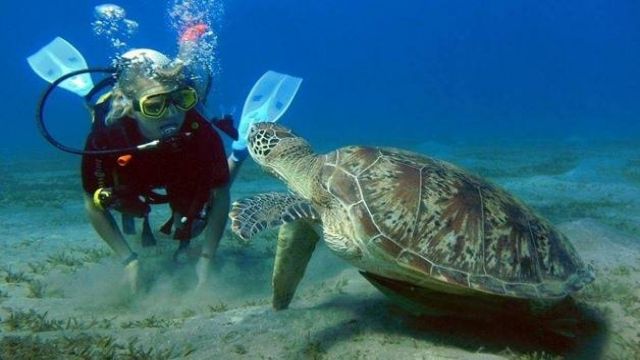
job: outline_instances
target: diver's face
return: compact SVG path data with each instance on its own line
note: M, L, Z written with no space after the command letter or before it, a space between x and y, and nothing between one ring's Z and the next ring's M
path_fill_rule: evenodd
M185 118L185 112L177 108L174 104L168 103L161 116L156 116L152 117L145 115L143 111L133 111L132 117L136 119L140 131L144 137L150 140L161 139L170 137L178 133L184 122ZM138 98L132 100L138 102L145 97L151 96L158 94L166 93L172 90L161 86L156 86L145 89L145 91L139 94Z

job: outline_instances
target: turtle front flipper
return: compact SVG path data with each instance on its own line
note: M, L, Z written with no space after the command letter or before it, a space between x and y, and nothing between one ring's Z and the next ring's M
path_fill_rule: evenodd
M233 203L229 216L232 221L231 228L234 233L244 240L248 240L261 231L295 221L299 219L304 219L319 220L320 216L308 201L293 194L272 192L268 193L259 194Z
M313 226L313 222L319 222L320 216L308 201L292 194L275 192L261 194L235 202L229 215L232 221L231 226L232 231L246 241L265 229L281 226L279 231L272 282L274 290L273 295L273 307L277 310L286 309L291 301L308 263L319 237Z
M319 236L309 221L302 219L294 222L287 223L281 226L279 231L273 275L272 279L273 291L272 306L277 310L286 309L291 301L298 285L303 276L308 263L317 243Z

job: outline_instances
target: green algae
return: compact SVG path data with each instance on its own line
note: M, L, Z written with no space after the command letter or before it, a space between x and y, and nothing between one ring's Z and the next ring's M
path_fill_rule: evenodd
M24 336L11 335L0 338L0 359L27 359L38 360L61 359L146 359L161 360L186 357L194 351L189 346L180 348L175 346L163 348L156 348L152 346L145 346L136 338L121 340L109 335L81 333L50 337L32 335Z

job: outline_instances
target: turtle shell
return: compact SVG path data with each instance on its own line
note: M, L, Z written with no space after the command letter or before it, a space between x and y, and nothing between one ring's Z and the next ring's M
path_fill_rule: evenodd
M391 148L346 147L327 154L320 178L323 186L336 200L340 211L337 231L356 241L377 275L426 287L443 286L453 292L470 290L505 296L523 298L561 298L581 288L593 279L593 270L584 264L569 241L548 222L505 191L485 180L448 163L410 152Z

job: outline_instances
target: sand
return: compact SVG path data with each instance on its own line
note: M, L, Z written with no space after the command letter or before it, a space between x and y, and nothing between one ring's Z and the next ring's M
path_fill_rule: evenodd
M227 230L211 271L210 281L202 291L195 291L194 261L178 267L169 261L176 242L158 233L159 245L151 249L140 249L145 287L139 294L130 295L123 281L122 267L87 222L82 207L77 158L52 152L49 159L26 159L2 160L0 184L0 359L146 358L231 359L465 359L640 358L640 153L637 144L617 142L588 143L568 141L556 144L532 141L525 143L436 143L414 144L410 148L454 162L487 177L511 191L548 218L568 236L586 261L591 262L599 273L596 282L575 296L577 302L588 314L591 328L570 341L552 333L536 333L535 326L497 319L489 324L470 319L414 317L395 306L352 268L321 245L315 253L289 310L275 312L270 305L270 279L274 253L274 231L268 232L243 245ZM234 199L260 192L284 188L250 163L245 165L231 193ZM167 215L166 206L155 207L151 221L156 229ZM138 248L140 239L130 235L129 241Z

